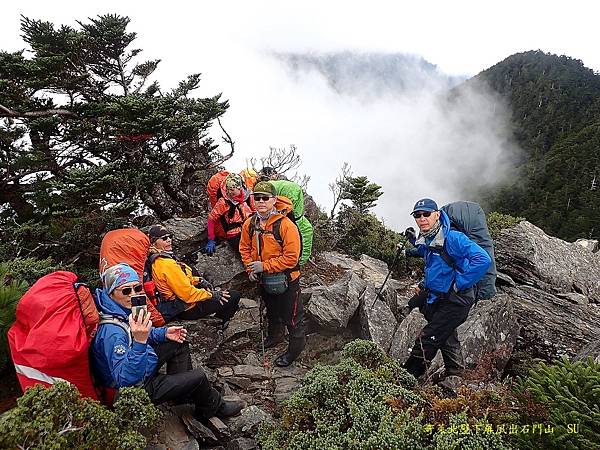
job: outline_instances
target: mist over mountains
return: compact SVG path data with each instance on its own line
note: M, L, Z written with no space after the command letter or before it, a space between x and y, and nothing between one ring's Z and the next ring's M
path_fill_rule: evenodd
M304 162L299 171L310 175L309 191L326 210L330 209L331 196L327 185L335 179L343 162L349 162L356 175L363 175L382 186L384 193L374 211L390 227L399 230L411 224L409 213L416 199L430 196L441 204L460 199L472 199L475 192L494 185L506 178L518 149L513 144L509 121L510 115L502 98L482 85L470 85L458 90L465 78L448 76L423 58L412 55L356 52L346 51L338 53L275 53L270 55L269 78L272 89L255 95L255 99L274 106L260 118L261 123L268 123L271 136L282 136L289 143L297 145ZM252 138L258 140L262 137L253 133ZM240 126L251 127L246 116L246 123Z
M359 52L345 51L336 53L275 53L275 57L284 63L292 77L300 78L310 71L314 71L322 75L333 90L342 95L348 95L361 97L365 100L387 94L399 94L418 91L425 89L449 89L464 81L468 77L449 76L440 71L435 65L416 55L393 53Z
M416 198L429 196L441 203L462 199L481 201L487 209L525 217L549 233L568 240L600 236L600 76L578 60L537 50L512 55L472 78L447 76L431 63L416 55L356 52L320 53L277 53L270 55L279 65L278 77L285 87L273 95L284 96L285 110L267 118L275 128L287 129L302 154L304 163L301 169L313 178L308 188L325 207L329 201L327 187L344 161L350 162L356 175L365 175L383 187L384 194L375 212L394 228L400 229L410 223L405 214Z

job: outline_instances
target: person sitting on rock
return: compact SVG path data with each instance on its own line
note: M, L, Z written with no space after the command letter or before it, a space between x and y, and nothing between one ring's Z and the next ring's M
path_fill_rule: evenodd
M244 222L240 242L240 252L242 261L251 281L258 282L260 294L266 306L268 322L268 333L264 344L265 348L271 348L284 340L284 324L289 332L289 343L287 351L274 361L279 366L288 366L298 357L304 348L306 341L302 322L303 308L300 292L298 261L300 256L300 235L297 227L286 215L286 211L276 211L275 204L277 200L274 186L268 182L260 182L255 185L253 195L256 207L256 213Z
M148 264L156 287L160 295L160 299L157 306L166 322L176 319L183 320L195 320L213 314L217 317L222 319L225 324L231 319L239 307L240 293L232 290L224 291L213 289L209 282L201 278L195 269L180 261L176 258L173 252L171 234L163 225L152 225L147 232L151 243Z
M208 240L206 245L203 250L206 254L211 255L215 252L216 246L216 237L215 230L219 220L226 234L226 238L232 249L239 254L239 245L241 229L243 222L254 212L254 203L253 203L250 190L246 187L242 176L231 172L223 181L220 190L221 194L215 205L209 213L207 226Z
M405 308L404 314L409 313L411 309L418 306L428 322L419 335L409 357L404 366L415 377L421 376L436 355L437 351L441 350L444 363L446 376L460 376L464 368L464 364L457 332L457 328L465 321L475 300L474 286L484 275L491 261L486 251L460 231L451 228L449 218L444 211L439 210L435 201L426 198L416 202L411 214L419 228L418 239L411 228L407 229L406 236L415 247L415 252L425 259L424 280L416 290L416 294Z
M102 275L103 289L96 290L96 300L99 311L105 317L110 317L113 322L100 324L92 344L92 360L96 378L101 386L117 390L122 387L137 386L145 389L154 405L169 401L179 404L184 403L193 403L195 407L194 417L199 420L207 419L213 416L226 417L238 414L245 405L241 400L233 401L224 400L211 384L202 369L193 369L189 346L185 340L187 335L186 329L180 326L154 328L148 314L139 313L136 318L132 316L132 297L143 295L143 287L137 273L128 264L117 264L107 269ZM166 374L160 374L159 369L166 363Z

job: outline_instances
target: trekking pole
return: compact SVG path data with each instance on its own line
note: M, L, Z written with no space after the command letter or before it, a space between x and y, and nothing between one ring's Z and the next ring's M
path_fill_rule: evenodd
M399 256L402 252L404 249L406 244L402 243L398 248L390 268L384 280L375 297L375 299L372 305L371 304L371 309L373 308L378 298L380 298L382 292L384 287L394 268L397 262Z
M259 323L261 334L262 359L262 364L264 369L267 370L269 365L267 360L265 347L264 343L265 339L264 333L263 314L264 309L263 306L262 298L258 297L259 307Z

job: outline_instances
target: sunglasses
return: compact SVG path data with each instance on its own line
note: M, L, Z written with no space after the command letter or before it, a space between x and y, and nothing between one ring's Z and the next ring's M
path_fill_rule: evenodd
M413 213L413 217L416 219L422 217L431 217L429 216L433 213L430 211L426 211L428 212L417 212Z
M167 235L169 234L163 236L159 238L157 238L165 241L171 239L172 239L171 235Z
M253 195L254 200L257 201L261 201L266 202L273 198L272 196L260 195Z
M138 293L142 292L143 288L143 285L139 284L133 287L126 287L122 289L114 289L116 290L120 290L121 293L126 296L130 295L133 292Z

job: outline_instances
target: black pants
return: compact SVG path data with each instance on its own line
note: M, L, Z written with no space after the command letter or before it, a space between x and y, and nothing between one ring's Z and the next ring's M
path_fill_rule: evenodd
M260 287L260 293L262 298L265 303L268 321L269 335L275 335L286 326L291 339L297 338L302 339L306 338L302 322L303 318L303 306L300 295L299 277L289 283L288 288L283 294L275 295L266 293L262 287Z
M229 290L230 297L227 303L222 304L218 301L212 299L196 303L194 307L187 309L188 304L179 299L161 302L156 307L161 313L166 323L176 319L181 320L196 320L213 314L224 321L230 320L238 309L241 296L240 292Z
M158 404L168 401L178 404L193 403L195 407L194 416L198 419L210 418L215 414L222 402L222 397L211 385L203 369L193 369L190 354L189 346L186 342L182 344L171 341L167 341L154 347L158 357L158 369L167 363L166 374L156 374L145 382L144 387L153 403Z
M233 251L239 255L239 246L241 238L241 233L229 238L227 238L227 241Z
M464 367L460 344L458 339L457 328L467 319L472 303L471 299L472 291L465 296L452 293L445 297L441 298L430 304L425 303L421 310L428 322L419 335L408 359L404 365L405 369L417 378L422 375L439 350L441 351L447 375L460 375Z
M205 301L196 303L194 307L187 310L177 315L177 318L181 320L196 320L213 314L225 322L231 319L238 309L241 295L238 291L229 290L230 296L227 303L222 304L217 300L212 299Z

